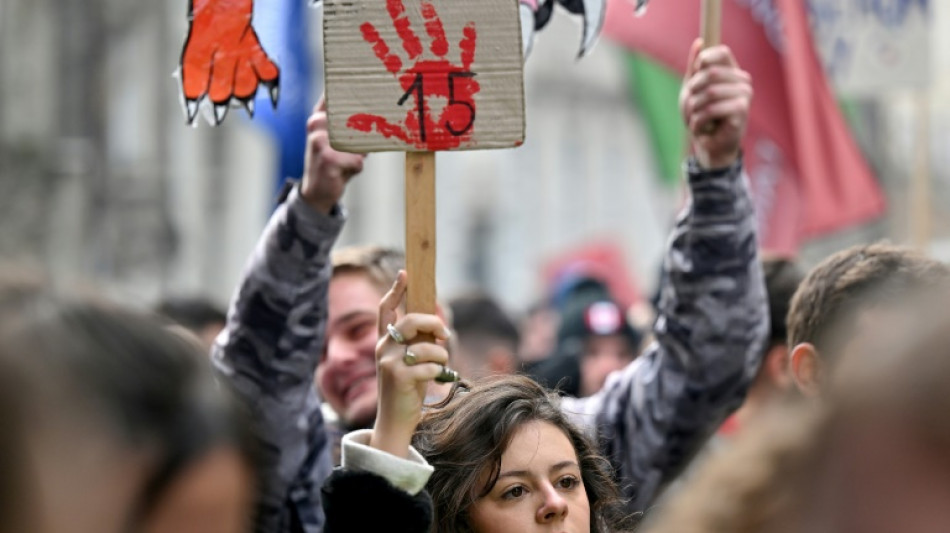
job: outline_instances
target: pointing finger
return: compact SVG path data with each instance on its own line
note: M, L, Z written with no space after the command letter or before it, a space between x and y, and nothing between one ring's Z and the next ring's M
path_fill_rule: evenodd
M393 285L380 302L379 308L378 329L378 334L382 339L384 335L388 335L387 330L387 326L396 323L397 311L405 295L407 287L407 276L405 270L400 270Z

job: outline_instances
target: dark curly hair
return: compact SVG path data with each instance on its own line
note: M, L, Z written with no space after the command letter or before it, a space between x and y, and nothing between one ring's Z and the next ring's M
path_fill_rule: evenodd
M427 485L434 504L433 528L440 533L457 533L470 532L468 510L476 500L491 491L497 481L503 454L517 430L526 423L540 421L554 425L568 437L578 457L582 480L591 509L591 531L597 533L614 533L633 529L633 517L626 512L608 461L600 455L591 440L569 420L560 408L558 396L525 376L491 377L471 387L464 385L454 390L447 399L427 412L415 434L413 445L435 469ZM487 471L488 483L482 482Z

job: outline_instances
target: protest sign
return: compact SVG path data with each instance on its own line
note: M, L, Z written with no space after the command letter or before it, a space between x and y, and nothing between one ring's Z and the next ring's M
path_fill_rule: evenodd
M518 0L481 0L474 2L439 0L326 0L324 10L324 43L326 90L331 145L336 149L354 152L393 151L426 151L507 148L520 145L524 139L523 61Z
M518 0L480 0L476 2L451 0L326 0L324 15L324 57L330 143L335 149L349 152L406 151L406 259L408 275L407 311L432 314L437 311L435 285L435 151L500 148L521 146L525 132L522 41Z
M811 16L816 45L823 59L830 79L838 90L849 95L874 95L884 91L899 89L919 89L927 86L931 80L930 49L930 0L811 0Z

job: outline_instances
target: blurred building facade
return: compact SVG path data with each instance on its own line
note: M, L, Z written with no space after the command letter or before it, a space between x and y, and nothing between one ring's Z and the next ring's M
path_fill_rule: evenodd
M233 112L222 128L186 127L173 75L186 29L187 1L127 3L116 0L0 0L0 256L7 261L47 270L58 284L92 283L133 304L149 305L164 295L201 294L226 302L273 204L275 148L267 135ZM440 154L438 158L438 280L443 296L474 287L488 288L512 308L524 308L540 295L539 268L565 249L593 241L615 242L623 251L634 277L648 289L655 279L667 234L683 195L660 184L643 123L631 103L618 49L602 41L588 58L573 60L581 28L561 15L538 38L526 70L527 142L517 150ZM810 262L849 242L886 237L902 242L908 235L908 182L914 163L917 94L909 93L859 101L860 140L871 156L891 199L891 215L876 224L810 244L803 253ZM374 154L344 200L350 217L340 244L375 242L399 246L403 238L402 154ZM943 147L950 131L950 5L934 1L934 81L927 108L931 129L935 250L942 253L950 228L947 216L950 152ZM319 10L312 10L313 28L319 28ZM314 34L312 47L319 53L319 35Z

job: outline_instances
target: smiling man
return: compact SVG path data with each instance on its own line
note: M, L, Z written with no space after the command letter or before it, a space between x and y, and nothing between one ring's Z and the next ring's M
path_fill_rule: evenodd
M333 271L328 294L328 317L325 346L316 374L317 384L324 399L346 430L372 427L376 415L377 393L375 349L377 340L377 323L379 302L405 263L404 255L397 250L374 246L343 248L331 255Z

